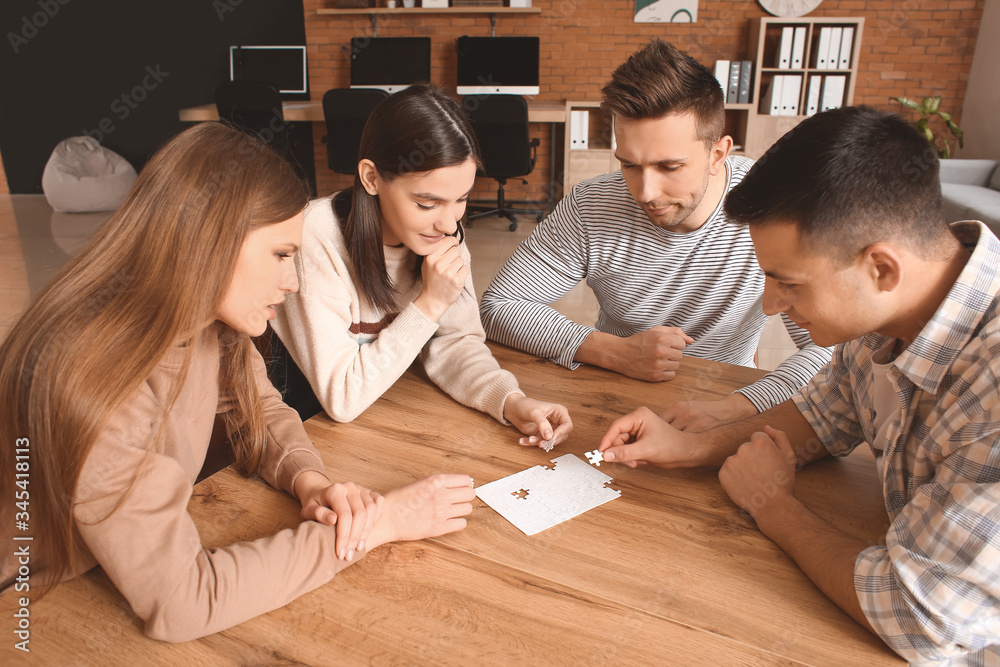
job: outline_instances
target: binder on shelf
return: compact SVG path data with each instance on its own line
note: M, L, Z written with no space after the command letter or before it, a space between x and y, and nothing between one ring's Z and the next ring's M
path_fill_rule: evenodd
M762 102L761 109L762 113L769 115L781 115L782 88L784 76L780 75L775 75L772 79L768 87L767 92L762 95Z
M779 56L777 65L779 69L788 69L792 68L791 61L795 27L791 26L786 26L782 28L779 46Z
M571 123L570 128L570 146L572 150L587 150L589 142L589 110L571 110L570 115L570 119Z
M827 59L828 65L826 69L838 69L839 57L842 36L842 27L831 27L830 32L829 51Z
M828 59L830 48L830 27L824 27L819 30L819 36L816 55L815 69L829 69Z
M807 92L805 115L810 116L814 115L819 111L820 97L822 91L823 75L810 75Z
M781 104L781 115L790 116L796 116L799 112L799 100L802 80L801 76L789 75L783 77Z
M842 36L839 49L839 56L836 68L843 70L850 69L852 51L853 47L853 41L854 27L843 27Z
M740 61L731 61L730 66L729 80L726 97L726 102L731 103L737 103L739 91L740 73Z
M715 76L721 87L725 96L728 89L728 80L731 60L717 60L715 64Z
M752 61L741 61L740 70L739 90L738 95L738 103L745 104L749 102L749 96L751 81Z
M804 58L806 34L806 26L799 26L794 28L794 35L792 43L791 69L802 69L804 66Z
M825 111L843 106L846 83L846 75L826 75L824 78L820 110Z

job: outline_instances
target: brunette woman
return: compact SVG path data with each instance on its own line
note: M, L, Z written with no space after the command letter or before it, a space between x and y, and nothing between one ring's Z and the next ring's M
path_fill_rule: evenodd
M306 210L302 249L296 260L301 289L286 302L273 326L308 380L327 414L339 421L351 421L381 396L420 354L428 377L456 400L514 426L524 434L521 444L538 445L564 440L573 427L566 407L526 397L512 374L501 369L485 344L461 223L479 164L477 139L457 103L430 84L417 84L380 102L370 116L362 134L357 172L351 189L311 202Z

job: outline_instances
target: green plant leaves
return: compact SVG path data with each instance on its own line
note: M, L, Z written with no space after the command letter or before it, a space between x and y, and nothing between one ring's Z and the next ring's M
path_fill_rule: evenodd
M921 106L916 102L908 98L902 97L892 97L889 99L895 100L905 107L918 111L922 111Z

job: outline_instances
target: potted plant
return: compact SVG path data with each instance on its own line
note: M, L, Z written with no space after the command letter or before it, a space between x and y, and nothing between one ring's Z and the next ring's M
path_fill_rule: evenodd
M941 96L929 96L923 98L919 103L911 99L903 97L890 97L905 107L917 111L921 117L912 123L927 139L937 152L940 158L951 158L952 145L956 140L959 147L964 147L964 132L953 122L951 113L940 110ZM945 126L950 131L950 137L944 131Z

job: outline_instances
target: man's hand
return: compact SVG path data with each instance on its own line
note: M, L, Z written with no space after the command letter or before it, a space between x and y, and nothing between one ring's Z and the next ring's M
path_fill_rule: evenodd
M796 461L796 456L784 432L765 426L763 432L754 433L748 442L741 445L735 454L728 458L719 472L720 483L733 502L752 515L759 525L765 520L768 510L781 506L794 498L793 492Z
M724 399L713 401L684 401L676 403L660 414L661 419L679 430L690 432L703 432L720 425L727 424L759 413L751 402L744 396L737 392Z
M642 407L612 422L599 445L598 450L602 452L606 461L623 463L633 468L640 464L651 463L664 467L682 467L690 465L693 446L693 436L678 431L658 417L648 408Z
M695 340L676 327L656 326L648 330L624 338L601 332L592 332L579 347L575 356L576 361L606 368L636 379L653 382L659 382L673 379L683 357L683 349Z

